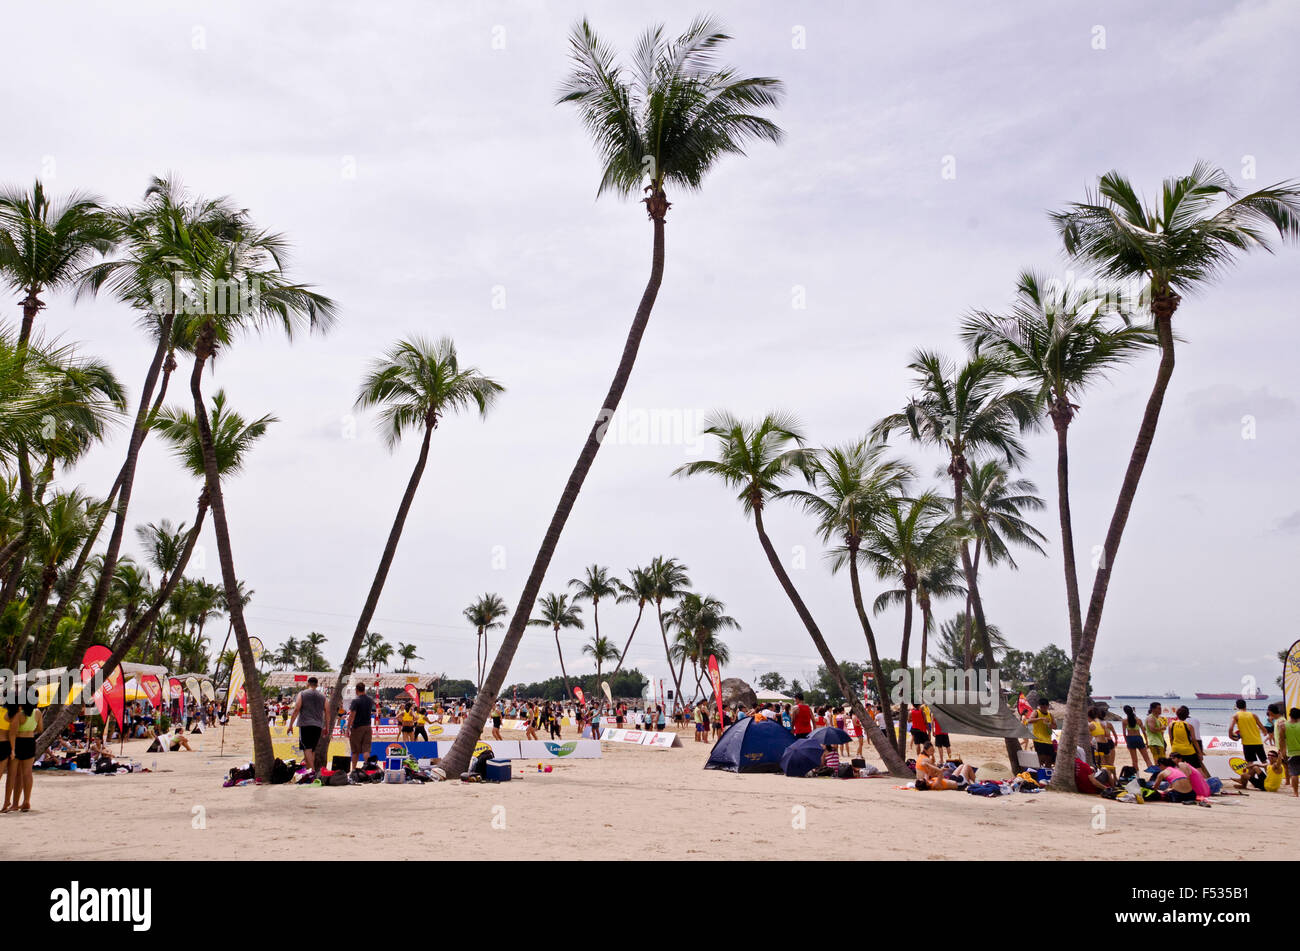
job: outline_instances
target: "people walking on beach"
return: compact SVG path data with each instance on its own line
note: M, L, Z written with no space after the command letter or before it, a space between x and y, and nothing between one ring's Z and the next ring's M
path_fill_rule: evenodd
M914 748L919 753L922 747L930 742L930 735L924 711L919 707L914 707L909 714L910 722L910 734Z
M491 735L493 740L499 741L503 739L500 732L503 719L503 709L499 702L493 706L491 713Z
M949 734L943 729L936 715L931 717L931 724L933 732L933 740L936 750L942 755L945 760L953 760L954 758L951 747L951 740Z
M0 767L3 771L4 789L3 807L0 811L7 814L17 802L16 763L12 756L12 746L17 726L16 719L19 709L18 704L7 704L0 707Z
M1228 725L1228 735L1232 739L1241 741L1243 749L1243 757L1248 764L1254 762L1265 763L1267 759L1265 753L1263 733L1267 728L1254 712L1247 710L1246 700L1239 698L1235 702L1236 709Z
M1026 724L1032 733L1034 749L1038 757L1040 767L1053 767L1056 757L1056 751L1053 743L1052 732L1056 725L1054 716L1050 710L1050 701L1040 698L1036 711L1026 719Z
M414 732L414 739L429 742L429 736L427 730L428 717L423 706L416 707L416 720Z
M351 756L350 769L356 769L358 760L364 761L370 750L372 734L372 722L375 710L375 702L367 693L364 683L357 683L356 694L344 719L344 732L349 738Z
M309 676L307 689L300 692L294 702L287 726L290 734L296 721L299 727L299 744L303 754L305 767L315 772L315 750L325 723L326 699L323 692L318 689L318 679Z
M1146 767L1150 767L1152 763L1146 747L1146 742L1143 733L1143 726L1136 716L1135 709L1131 706L1125 704L1124 733L1125 745L1129 752L1132 767L1136 772L1139 752Z

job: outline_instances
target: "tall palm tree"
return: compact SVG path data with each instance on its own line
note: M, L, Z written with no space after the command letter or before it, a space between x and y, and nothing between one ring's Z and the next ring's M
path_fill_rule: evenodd
M839 538L843 544L828 553L833 574L847 564L853 602L868 645L875 683L884 691L885 677L874 633L864 603L858 569L859 554L865 537L871 532L888 505L905 491L914 474L910 466L896 459L884 458L886 443L865 438L847 445L828 448L808 455L806 475L810 488L785 490L777 495L793 500L816 520L818 532L824 544ZM882 704L886 735L895 736L892 709L889 704Z
M738 499L746 515L752 516L760 544L777 579L793 606L843 696L850 698L853 709L892 775L902 777L909 774L897 750L889 743L872 718L867 716L857 693L848 683L838 662L789 576L766 532L762 516L767 502L782 491L782 482L795 468L806 465L806 455L802 449L803 439L797 420L786 414L771 414L756 422L745 422L725 412L708 417L704 433L718 439L718 458L710 460L699 460L680 467L673 473L678 476L711 475L738 491Z
M600 639L598 607L601 598L616 599L619 594L618 581L610 576L608 568L595 564L584 569L584 575L579 578L569 579L568 586L573 589L575 600L579 599L590 600L593 608L592 616L596 639Z
M153 177L139 208L114 208L109 215L121 254L87 267L79 277L78 296L106 290L140 314L138 324L155 340L155 348L145 375L134 424L125 459L108 497L116 513L104 556L106 568L101 574L84 621L79 646L87 646L99 619L112 579L123 539L140 451L149 431L150 414L156 413L166 397L170 379L177 366L174 353L189 317L180 313L181 326L177 327L178 294L163 290L174 286L177 251L185 249L197 233L235 235L247 216L224 198L210 200L190 196L178 180Z
M649 569L638 566L629 570L629 582L617 581L618 591L616 598L617 603L637 602L637 615L624 647L619 654L613 676L616 676L621 669L642 616L647 602L654 599L655 585L654 577Z
M615 660L619 657L617 648L606 638L594 634L592 640L583 646L582 653L592 657L596 664L597 681L599 682L601 676L603 665L606 661Z
M1275 231L1283 240L1300 238L1300 182L1288 181L1243 195L1223 170L1199 161L1187 175L1166 179L1158 203L1145 202L1128 179L1114 171L1102 176L1095 191L1053 216L1067 253L1095 270L1104 280L1145 280L1161 358L1102 548L1074 662L1061 747L1072 750L1084 723L1091 664L1110 580L1128 516L1148 457L1175 362L1175 342L1172 320L1184 294L1196 291L1226 271L1239 252L1270 248L1270 232ZM1053 777L1053 789L1068 789L1066 770Z
M965 631L965 615L961 611L951 618L939 624L936 634L936 647L935 654L940 665L952 669L969 669L973 663L983 666L984 660L982 654L975 654L974 659L970 659ZM989 633L989 641L995 655L1004 654L1009 646L999 627L990 623L987 628Z
M317 632L310 632L299 645L306 669L324 671L330 669L325 659L322 649L327 640L326 636ZM393 650L387 644L383 644L381 650L377 651L375 656L380 659L380 663L386 662Z
M956 524L946 514L944 501L933 492L926 492L914 499L894 499L889 502L864 540L859 556L873 569L878 579L897 579L901 588L881 593L872 608L877 614L886 607L901 601L904 611L902 638L899 658L902 669L908 669L910 644L914 606L922 574L952 561L959 535ZM899 700L899 721L905 726L910 695L905 693ZM907 731L900 728L897 739L900 755L906 751ZM877 688L883 691L885 683L881 679Z
M901 413L885 417L873 430L882 437L895 430L906 430L917 443L938 446L948 454L947 473L954 487L953 514L958 523L965 519L964 489L971 463L987 456L1000 456L1012 467L1026 456L1017 432L1037 425L1035 393L1029 389L1005 388L1000 363L987 356L975 356L958 365L929 351L918 351L909 366L915 375L917 393ZM981 650L991 664L992 654L988 643L983 606L968 538L961 539L959 553ZM1013 767L1017 761L1018 744L1008 737L1005 747ZM989 666L985 671L991 678L995 671Z
M206 443L201 435L198 420L187 411L162 408L151 424L170 447L174 456L190 474L198 477L204 482L198 498L194 522L165 582L160 584L151 605L117 641L102 670L112 673L143 633L153 628L175 592L191 557L210 504L206 463L210 453L215 459L222 474L229 478L241 472L252 447L266 432L269 425L277 420L270 415L248 422L228 405L223 390L213 395L209 427ZM63 706L47 726L36 744L39 756L71 721L76 709L71 704ZM265 756L270 750L258 750L259 736L254 732L255 756ZM72 656L72 663L79 664L84 654Z
M481 685L487 656L487 631L503 626L499 620L509 612L504 601L499 595L489 592L478 598L463 611L463 616L475 627L477 636L476 647L476 686Z
M390 451L399 445L404 434L414 430L422 434L419 455L404 492L332 692L329 710L341 713L344 685L355 666L362 642L376 610L412 504L427 463L433 432L445 416L474 408L483 419L505 388L472 366L462 366L453 340L444 337L434 342L417 336L397 342L382 359L375 360L362 383L355 407L360 410L379 408L379 428ZM329 735L321 735L316 753L322 763L328 754Z
M334 319L334 302L307 287L287 281L281 265L289 248L279 234L254 229L244 218L234 228L215 230L199 227L192 230L192 241L183 247L167 249L174 256L178 295L185 297L173 305L188 317L187 339L194 341L190 389L199 433L219 562L240 661L243 667L253 736L255 776L261 781L268 782L273 762L273 753L258 669L239 597L238 583L214 440L202 390L203 369L241 333L278 326L290 338L301 326L324 331Z
M574 103L594 142L604 168L598 194L608 190L625 196L641 191L652 229L651 272L630 328L617 369L561 495L523 589L501 647L463 730L443 766L454 774L466 769L477 737L505 679L562 532L628 382L663 278L665 219L670 206L666 186L698 190L709 172L724 155L741 154L751 140L780 141L782 130L758 113L779 103L783 86L776 78L739 76L733 68L718 68L715 56L729 37L707 18L698 19L676 40L666 40L662 26L645 31L635 50L630 71L620 64L613 50L598 37L585 19L573 29L570 44L573 69L562 88L560 103Z
M562 649L559 636L561 629L582 629L584 625L580 617L582 609L579 605L569 603L567 594L553 593L545 595L538 599L540 617L528 621L529 626L549 627L553 629L564 683L565 697L570 697L569 683L563 659Z
M1030 270L1019 275L1013 309L1005 316L978 311L964 319L961 334L975 355L985 351L995 358L1006 374L1036 388L1039 405L1053 424L1057 440L1058 508L1072 652L1076 652L1083 629L1069 493L1068 427L1076 415L1082 390L1157 342L1152 327L1132 325L1132 316L1114 293L1088 287L1062 286Z
M674 557L657 556L652 560L649 570L658 621L669 667L669 672L674 682L674 706L680 701L682 696L680 677L673 665L673 658L668 638L665 614L663 608L664 602L676 600L686 593L690 585L690 580L687 574L688 568Z
M302 647L295 637L289 636L282 644L278 652L274 652L275 662L280 668L296 668ZM218 663L220 664L222 654L218 654Z

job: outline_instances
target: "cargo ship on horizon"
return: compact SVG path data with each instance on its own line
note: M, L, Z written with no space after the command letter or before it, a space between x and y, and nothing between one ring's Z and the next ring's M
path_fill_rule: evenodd
M1195 692L1196 698L1201 700L1210 699L1233 700L1239 699L1254 700L1268 700L1268 695L1262 692L1257 688L1252 696L1240 691L1236 692L1222 693L1211 693Z

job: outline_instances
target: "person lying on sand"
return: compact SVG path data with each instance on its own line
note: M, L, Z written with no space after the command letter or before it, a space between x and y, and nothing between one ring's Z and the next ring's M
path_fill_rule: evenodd
M962 764L945 773L941 773L938 777L924 778L918 774L915 784L915 789L919 791L932 790L961 790L975 780L976 770L971 765Z

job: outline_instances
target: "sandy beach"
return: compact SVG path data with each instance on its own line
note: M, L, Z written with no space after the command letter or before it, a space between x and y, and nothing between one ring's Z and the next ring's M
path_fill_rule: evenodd
M552 774L537 773L535 761L517 761L509 784L370 785L341 788L281 786L222 788L225 772L250 758L248 724L236 720L226 731L224 756L217 756L220 732L190 738L203 744L195 753L145 754L146 741L126 742L126 755L148 767L158 758L158 772L103 776L63 772L37 773L31 813L1 815L0 853L6 858L73 859L530 859L1072 859L1169 860L1173 846L1179 859L1289 859L1300 849L1300 803L1286 792L1215 798L1212 808L1127 804L1046 793L989 799L958 792L926 793L896 789L896 779L793 779L778 775L742 775L702 769L709 747L683 735L684 748L664 750L605 743L602 759L555 762ZM998 740L954 736L956 753L972 764L1002 757Z

